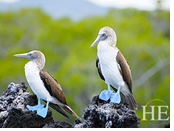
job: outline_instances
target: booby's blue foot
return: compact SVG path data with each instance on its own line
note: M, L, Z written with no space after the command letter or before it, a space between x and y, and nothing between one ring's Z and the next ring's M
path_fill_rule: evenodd
M27 108L30 110L34 111L35 110L41 109L45 106L41 104L39 105L33 106L27 105Z
M41 108L43 109L38 109L37 112L38 115L44 118L45 118L47 114L48 108Z
M47 114L49 103L47 100L47 104L45 108L39 109L37 110L37 114L42 117L45 118Z
M121 102L120 91L120 87L119 85L117 92L116 93L112 93L110 99L112 103L120 103Z
M113 93L110 98L111 102L114 103L120 103L121 100L120 95L118 92L117 93Z
M41 109L45 106L42 104L41 105L40 98L38 98L38 105L34 106L27 105L26 107L30 110L34 111L35 110Z
M100 93L99 98L100 99L105 101L110 100L108 99L112 96L110 95L114 92L111 90L104 90Z
M110 84L108 84L108 90L104 90L100 93L99 98L100 99L106 101L110 99L108 98L110 98L112 93L114 93L110 88Z

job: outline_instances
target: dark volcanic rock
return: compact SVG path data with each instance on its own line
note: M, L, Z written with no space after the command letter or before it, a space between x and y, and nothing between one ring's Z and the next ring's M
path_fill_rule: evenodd
M52 117L52 111L48 109L48 113L46 118L43 118L37 115L36 112L37 111L29 111L26 107L26 105L36 105L37 103L37 99L36 95L26 92L27 88L24 83L18 84L10 83L7 89L0 98L0 127L70 127L70 124L65 122L63 124L60 122L54 122L53 118Z
M28 89L27 88L24 83L18 84L10 83L7 89L0 98L0 127L33 127L54 128L72 128L73 126L70 124L66 122L55 122L52 117L52 111L48 109L48 113L46 118L43 118L37 115L36 111L29 111L26 107L26 105L36 105L37 103L37 99L36 95L32 94L29 92L24 92ZM92 103L88 105L88 107L84 110L84 114L83 115L84 120L83 124L80 120L76 120L76 124L74 127L77 128L92 128L99 127L103 128L116 127L138 127L138 125L140 121L140 119L133 110L127 108L127 106L122 103L118 104L110 103L108 100L107 102L100 100L97 96L92 99Z
M92 103L88 105L88 107L84 110L83 119L84 117L84 122L82 123L76 122L75 128L93 128L91 127L98 128L114 128L119 127L117 128L126 127L138 127L139 122L140 124L140 119L133 110L127 108L127 106L122 103L118 104L111 103L108 101L106 102L99 99L97 95L96 97L93 98Z
M70 124L66 122L60 122L56 121L58 122L51 122L44 125L43 128L72 128L74 127Z

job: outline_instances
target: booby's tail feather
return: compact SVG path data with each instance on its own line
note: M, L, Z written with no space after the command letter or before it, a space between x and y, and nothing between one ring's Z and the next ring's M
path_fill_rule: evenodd
M137 105L138 106L132 94L128 93L130 94L124 94L121 92L120 91L121 98L121 102L126 103L127 103L129 108L133 110L137 109Z
M73 115L79 119L81 120L81 119L71 108L67 105L61 107L69 113Z

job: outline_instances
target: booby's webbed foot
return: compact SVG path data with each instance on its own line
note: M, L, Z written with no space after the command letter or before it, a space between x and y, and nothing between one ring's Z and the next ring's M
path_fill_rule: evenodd
M47 114L49 103L47 100L47 104L45 108L41 108L37 110L37 114L42 117L45 118Z
M26 107L30 110L32 110L32 111L44 108L44 106L45 105L41 104L41 100L42 99L38 98L38 105L34 106L27 105Z
M37 112L38 115L44 118L45 118L47 114L48 108L41 108L43 109L38 109Z
M118 92L116 93L111 94L111 95L110 99L112 103L120 103L121 99L120 97L120 93Z
M39 105L33 106L27 105L26 107L30 110L34 111L35 110L41 109L45 106L41 104L37 104Z
M112 93L110 99L112 103L120 103L121 102L120 91L120 87L119 85L117 92L116 93Z
M104 90L100 93L99 98L100 99L106 101L110 99L108 98L110 98L112 93L115 93L111 90Z

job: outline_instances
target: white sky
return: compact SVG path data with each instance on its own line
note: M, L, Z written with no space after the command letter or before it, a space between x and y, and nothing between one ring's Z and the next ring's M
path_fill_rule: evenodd
M86 0L89 1L97 5L104 7L122 8L136 8L142 10L152 10L156 9L156 6L157 0ZM165 9L170 9L170 0L162 0L162 7Z
M7 3L13 3L18 1L20 0L0 0L0 2Z

